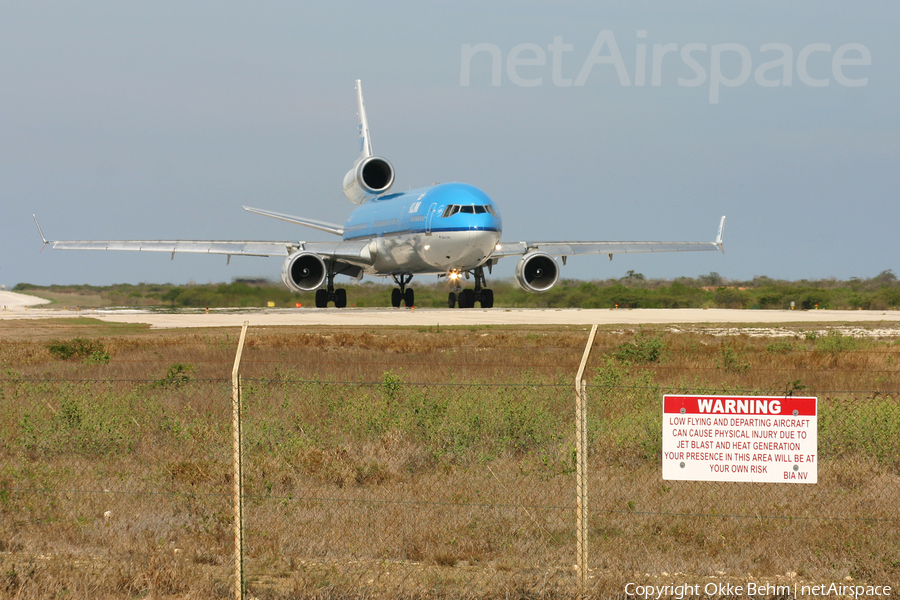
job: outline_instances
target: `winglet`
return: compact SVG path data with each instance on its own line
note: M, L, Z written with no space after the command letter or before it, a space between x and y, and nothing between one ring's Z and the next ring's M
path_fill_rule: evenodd
M43 247L42 245L41 252L42 252L45 246L49 243L50 243L45 237L39 224L35 214L33 214L33 217L43 242Z
M722 216L720 222L715 242L715 243L724 254L723 237L725 220L726 216Z
M365 158L373 155L371 142L364 104L361 84L361 80L357 79L355 82L357 94L358 113L359 123L360 149L360 157Z

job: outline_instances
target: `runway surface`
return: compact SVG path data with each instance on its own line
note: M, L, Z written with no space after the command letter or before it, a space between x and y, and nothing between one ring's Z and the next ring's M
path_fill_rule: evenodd
M149 324L152 328L239 327L245 320L254 326L314 325L355 326L437 326L498 325L682 324L775 324L798 323L879 323L900 326L900 311L792 311L704 309L504 309L351 309L219 310L170 313L124 309L116 310L55 310L38 308L1 311L0 319L34 319L90 317L104 321Z
M333 308L263 309L184 309L177 310L116 308L69 310L48 309L39 306L48 300L3 290L0 294L0 319L34 319L90 317L104 321L148 324L153 328L236 327L246 321L258 326L303 325L402 326L527 325L654 324L720 324L851 323L888 323L900 325L900 311L800 310L678 309L510 309L504 308L482 309Z
M13 310L21 308L49 303L50 300L24 294L4 290L0 292L0 310Z

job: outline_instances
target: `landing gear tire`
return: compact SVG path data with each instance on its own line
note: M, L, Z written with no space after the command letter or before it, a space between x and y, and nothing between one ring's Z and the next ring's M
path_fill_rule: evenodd
M316 290L315 295L315 304L317 308L326 308L329 302L334 302L335 308L344 308L347 304L347 297L346 290L342 288L335 289L333 284L334 282L334 265L333 261L327 261L326 287Z
M460 292L459 303L459 308L474 308L475 302L475 293L473 289L465 289Z
M317 308L326 308L328 301L328 291L324 289L320 289L316 291L315 298L315 304Z
M457 300L457 296L454 292L450 292L448 298L448 304L451 309L456 307Z
M493 291L490 289L482 289L481 294L481 308L492 308L494 302Z
M342 288L337 288L334 293L334 303L336 308L345 308L347 305L347 297L346 290Z
M393 308L399 308L403 302L408 307L412 307L414 302L414 292L406 287L412 279L413 275L409 273L391 274L392 280L400 287L392 289L391 301Z

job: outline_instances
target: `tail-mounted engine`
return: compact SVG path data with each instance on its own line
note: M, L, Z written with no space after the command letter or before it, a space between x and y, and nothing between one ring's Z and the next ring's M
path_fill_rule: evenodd
M282 273L282 279L285 285L294 292L306 292L315 290L321 287L325 282L327 274L327 267L323 259L317 254L306 252L298 252L288 257L283 266Z
M525 290L531 292L544 292L549 290L558 282L559 270L556 260L548 254L541 252L532 252L522 257L517 264L515 277L517 284Z
M343 179L343 192L350 201L356 204L362 204L367 197L380 194L388 190L394 182L394 170L390 162L383 158L375 156L366 156L357 161Z
M394 170L390 162L383 158L374 155L371 142L360 80L356 80L357 102L357 109L359 121L360 155L343 179L343 192L350 201L356 204L362 204L368 197L377 195L387 191L392 185L394 181Z

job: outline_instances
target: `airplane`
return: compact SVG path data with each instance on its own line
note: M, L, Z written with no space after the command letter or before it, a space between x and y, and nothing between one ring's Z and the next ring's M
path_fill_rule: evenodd
M415 306L414 290L409 285L414 275L436 275L451 281L448 308L493 307L495 294L487 285L485 275L502 257L519 257L514 280L528 292L547 292L558 282L560 271L556 256L565 264L568 256L597 254L611 257L618 253L723 250L724 215L720 222L717 235L713 242L530 241L501 242L502 220L496 203L478 187L463 183L444 183L398 193L388 193L394 182L394 168L389 161L373 153L360 79L355 82L359 131L360 154L343 179L343 194L357 206L342 225L244 206L250 212L308 227L341 237L341 241L262 241L170 240L48 241L34 216L43 243L57 250L115 250L169 252L173 256L180 252L219 254L244 256L283 256L282 282L295 293L315 291L315 307L324 308L330 303L339 309L348 306L346 289L334 286L337 274L359 279L365 275L391 277L397 286L392 290L391 306ZM462 279L474 279L473 287L462 289Z

